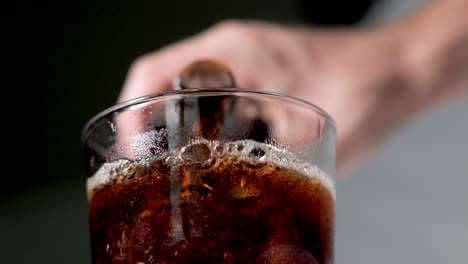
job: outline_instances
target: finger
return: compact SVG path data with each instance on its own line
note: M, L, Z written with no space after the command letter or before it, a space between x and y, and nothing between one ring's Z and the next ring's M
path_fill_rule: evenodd
M118 100L123 101L139 97L172 89L172 82L182 70L181 69L195 60L207 57L220 57L209 53L214 50L212 46L217 44L204 41L201 41L201 36L196 36L191 38L146 55L136 60L132 65L129 71L128 76Z
M165 91L170 90L172 81L180 70L180 64L175 62L179 60L184 56L186 57L187 49L192 50L193 48L189 46L185 47L185 43L151 53L140 58L135 61L130 68L127 78L118 100L120 102L143 96Z
M139 97L165 91L172 89L172 83L177 77L185 66L200 58L197 54L204 54L204 57L221 57L220 55L210 55L216 53L220 54L219 49L212 48L218 44L210 42L206 42L200 41L199 37L194 37L159 51L147 55L137 60L132 66L128 77L118 101L125 101ZM163 127L168 125L164 123L166 107L166 102L162 100L155 100L142 105L134 106L118 115L116 119L118 129L118 141L120 145L125 146L125 152L128 158L135 159L142 158L142 155L150 154L159 147L154 146L152 139L155 131L154 123L161 123Z
M178 61L189 60L189 56L194 50L194 40L192 39L152 53L144 56L136 60L131 67L126 81L119 97L117 101L122 102L172 89L172 82L176 77L181 69ZM157 132L155 127L156 123L162 123L159 125L164 126L164 118L165 106L164 102L156 102L152 101L147 103L131 107L116 116L115 119L117 130L117 146L125 157L131 159L140 159L147 155L151 154L160 147L154 139Z

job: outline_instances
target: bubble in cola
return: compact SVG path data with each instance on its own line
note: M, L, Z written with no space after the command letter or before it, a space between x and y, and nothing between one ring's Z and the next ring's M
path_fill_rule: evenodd
M137 161L121 160L104 164L88 181L88 192L92 254L93 263L292 263L333 264L334 210L334 188L330 178L314 165L303 162L287 151L267 144L246 140L225 143L205 140L193 140L183 147L157 156L150 162L141 163Z

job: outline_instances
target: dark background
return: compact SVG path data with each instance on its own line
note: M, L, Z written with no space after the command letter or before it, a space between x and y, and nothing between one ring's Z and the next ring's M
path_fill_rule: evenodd
M0 245L2 263L90 263L89 254L86 195L80 143L80 133L85 123L94 115L115 102L129 67L135 58L203 30L227 18L268 20L278 22L293 22L313 25L350 24L355 23L367 9L371 1L349 1L354 3L334 1L206 1L89 1L54 3L20 3L12 9L5 8L5 26L4 43L9 47L4 50L5 63L10 71L4 71L5 87L4 137L3 148L9 158L9 163L4 165L6 170L14 172L3 173L0 197Z

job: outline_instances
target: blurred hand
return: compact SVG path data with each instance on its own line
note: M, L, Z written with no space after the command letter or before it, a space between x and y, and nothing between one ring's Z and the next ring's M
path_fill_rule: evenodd
M337 126L337 164L338 174L342 174L359 165L375 151L393 131L416 113L437 105L462 99L468 94L468 29L468 3L463 0L434 1L425 8L395 23L370 29L334 28L323 29L276 25L267 23L231 21L221 23L191 38L139 58L132 66L120 97L120 101L170 89L172 82L185 66L199 59L214 59L222 62L232 69L239 87L261 89L283 93L306 100L322 108L332 116Z
M299 27L291 27L255 22L242 22L230 21L219 24L196 36L139 58L132 66L120 97L120 101L170 89L172 81L186 65L198 59L207 58L222 61L232 69L239 87L262 89L283 93L309 101L324 109L333 117L337 125L337 159L338 173L341 174L370 155L392 130L401 124L412 113L409 92L405 87L405 78L400 63L400 48L395 41L388 41L387 32L334 30L330 31L316 31Z

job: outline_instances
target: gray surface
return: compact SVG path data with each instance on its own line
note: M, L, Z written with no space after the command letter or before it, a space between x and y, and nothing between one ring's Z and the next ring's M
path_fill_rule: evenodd
M348 177L342 178L337 184L337 264L354 263L358 264L377 263L383 264L404 263L467 263L468 257L468 102L428 113L403 128L391 139L368 165Z
M390 22L400 18L406 15L422 6L431 1L427 0L381 0L376 2L369 11L364 17L361 22L364 24L382 24Z
M450 263L467 263L468 259L468 102L434 110L417 118L398 131L366 166L348 177L340 179L337 183L337 231L336 264L364 264L423 263L427 264ZM405 15L428 1L422 0L384 0L374 7L361 23L366 24L378 24L387 23Z

